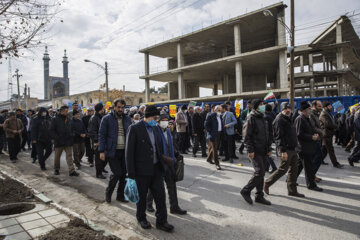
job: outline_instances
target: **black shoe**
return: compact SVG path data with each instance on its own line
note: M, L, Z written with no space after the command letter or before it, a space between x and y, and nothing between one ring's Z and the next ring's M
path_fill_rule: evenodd
M230 158L229 162L232 163L234 163L233 158Z
M229 159L227 158L225 158L221 160L224 161L222 162L229 161Z
M125 199L125 198L126 197L122 196L123 197L117 196L116 200L123 203L128 203L129 201Z
M4 154L1 150L0 152L0 155Z
M202 157L205 158L208 156L206 154L202 154Z
M54 173L54 175L59 175L59 173L60 175L59 170L55 170Z
M156 224L156 228L163 231L168 232L172 232L174 228L174 226L170 225L170 224L166 222L163 224Z
M182 209L179 207L175 209L170 209L170 213L173 214L183 215L187 214L187 211Z
M145 219L146 220L138 221L138 222L141 226L143 229L150 229L151 228L151 224Z
M106 177L102 174L98 174L97 173L96 178L102 179L106 179Z
M36 163L36 159L34 158L32 161L32 163Z
M152 205L148 205L146 209L147 209L147 211L152 213L156 211L155 210Z
M267 200L263 197L256 197L255 200L255 202L266 205L271 205L271 202Z
M349 158L348 159L349 165L353 167L354 167L354 165L353 161Z
M110 193L107 191L106 190L105 196L105 200L107 203L111 203L111 199L112 193Z
M75 169L80 170L82 165L80 164L75 167L77 168Z
M207 162L211 164L215 164L212 160L208 161L207 159Z
M320 163L323 165L328 165L328 163L324 162Z
M216 169L218 170L222 170L223 169L219 166L221 165L216 165Z
M316 187L312 187L308 189L311 190L321 192L323 191L323 189L319 187L315 186Z
M196 158L196 154L192 154L192 157Z
M334 167L336 168L343 169L344 167L345 166L339 163L337 163Z
M94 165L95 164L91 163L90 162L89 167L94 167Z
M253 203L253 201L250 195L251 194L246 192L242 190L241 189L240 193L246 202L250 204L251 206Z
M46 167L41 167L42 172L43 171L46 171L47 170Z
M75 177L80 176L78 175L80 174L75 171L73 171L73 172L68 175L71 176L77 176Z
M109 172L105 170L105 169L103 170L102 171L102 172L107 173Z

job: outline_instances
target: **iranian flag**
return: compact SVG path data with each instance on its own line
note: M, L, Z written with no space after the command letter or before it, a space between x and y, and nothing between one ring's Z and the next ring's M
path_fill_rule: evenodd
M268 91L270 92L265 96L264 100L266 100L275 98L275 96L273 92L272 91Z

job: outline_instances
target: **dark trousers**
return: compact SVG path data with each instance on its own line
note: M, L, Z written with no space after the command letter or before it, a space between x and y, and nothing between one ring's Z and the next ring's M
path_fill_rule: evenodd
M21 136L17 135L13 138L7 138L9 154L10 158L10 160L16 160L17 156L17 155L20 151L21 143L20 137Z
M179 208L178 201L176 184L175 177L176 175L174 169L172 169L168 168L167 170L164 178L166 185L169 197L170 207L171 210L174 210ZM148 206L152 206L153 200L154 199L151 191L148 191L147 198L147 204Z
M25 149L24 148L27 142L27 130L23 130L22 132L22 136L21 149Z
M218 132L218 136L216 140L214 142L210 140L208 142L208 153L207 160L208 162L214 160L215 164L218 165L219 165L218 152L219 145L221 141L221 132Z
M323 156L321 142L319 139L315 144L316 144L316 150L312 163L313 161L313 169L315 176L318 171L320 167L323 160Z
M315 182L315 176L313 168L313 163L312 165L314 155L305 155L301 153L299 153L298 169L298 176L299 176L303 168L305 172L305 174L306 184L308 188L313 188L317 186Z
M92 151L94 151L95 163L96 172L96 176L101 175L103 171L107 164L108 160L107 157L103 162L100 158L100 153L97 148Z
M37 150L36 143L32 143L34 142L30 143L32 144L31 153L31 158L36 160L37 158Z
M256 197L263 197L264 195L263 190L264 182L265 168L266 154L260 153L255 153L255 156L253 160L252 158L252 164L255 171L253 175L253 176L248 183L243 189L244 192L249 193L255 188L256 188L256 194L255 192Z
M355 143L355 134L354 131L351 135L351 137L349 141L346 146L345 150L348 151L349 151L354 147Z
M360 158L360 142L358 141L356 141L356 145L355 146L352 150L351 155L349 157L350 160L353 161L358 161Z
M185 153L188 147L187 144L188 146L187 141L187 133L185 132L180 132L182 133L178 133L179 137L179 143L180 151L181 153Z
M73 161L76 166L79 167L80 165L81 160L84 155L85 151L85 144L83 143L74 143L73 146Z
M110 176L108 187L106 189L107 193L108 192L111 196L118 182L117 194L117 198L124 198L125 179L126 175L125 154L125 152L122 148L121 150L117 149L113 158L109 158L109 165L112 172Z
M296 193L297 191L296 183L298 176L298 158L297 153L293 150L289 150L288 152L287 150L288 159L286 160L281 160L280 166L279 167L265 182L269 187L274 184L274 183L288 172L287 183L288 193Z
M154 167L154 171L152 176L136 176L136 181L138 189L139 195L139 201L137 204L137 208L136 215L138 222L146 219L147 195L149 188L153 196L156 206L156 224L164 224L167 220L167 214L164 183L164 178L163 173L158 163Z
M31 137L31 132L29 131L27 131L27 142L28 148L29 150L31 146L32 149L32 145L31 142L32 144Z
M45 166L45 162L51 154L52 152L52 145L51 141L47 141L49 142L37 142L36 145L36 150L40 167L44 168ZM34 150L34 147L33 148Z
M223 143L223 150L225 154L225 158L228 159L232 158L233 156L234 150L233 146L234 147L233 143L234 141L234 135L227 135L225 132L223 135L224 140Z
M322 145L323 161L326 157L328 153L330 158L330 159L334 167L335 166L339 164L336 158L336 156L334 152L333 142L332 141L332 137L330 138L324 138L323 141Z
M92 164L94 161L94 152L91 146L91 143L90 138L86 137L85 140L85 145L86 153L85 153L88 159L88 162Z
M4 149L5 143L5 139L6 141L5 134L1 133L0 134L0 152L1 152L6 149Z
M265 170L268 171L269 171L269 170L270 165L273 171L277 170L277 167L275 163L273 158L268 156L266 156L266 160L267 160L265 164Z
M197 134L197 136L194 136L194 142L193 151L193 155L197 155L196 154L200 147L199 148L199 144L201 147L201 151L203 156L207 155L206 154L206 143L205 134Z

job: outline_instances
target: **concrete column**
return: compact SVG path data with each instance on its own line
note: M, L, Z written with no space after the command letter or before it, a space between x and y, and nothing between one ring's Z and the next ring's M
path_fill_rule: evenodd
M241 39L240 24L236 24L235 26L234 24L234 43L235 51L235 55L240 54L241 54Z
M326 71L326 60L324 55L322 56L323 58L323 71Z
M336 26L336 43L341 43L342 41L342 28L341 24L337 23Z
M149 102L150 100L150 80L151 79L147 78L145 80L145 102ZM145 53L144 55L145 63L145 76L148 76L149 74L149 53Z
M229 75L225 74L223 77L222 86L223 94L228 94L230 93L229 88Z
M280 51L279 54L279 75L279 81L276 87L281 89L288 88L288 82L287 65L287 55L286 51Z
M304 70L304 66L303 55L300 55L300 70L303 74Z
M216 84L218 83L214 84L213 91L213 95L216 96L218 95L218 84Z
M227 47L223 47L225 48L222 48L222 56L223 58L227 56L228 56L227 51Z
M301 90L301 95L303 99L305 96L305 89L304 86ZM301 79L301 85L304 85L304 79Z
M177 44L177 62L178 68L182 68L180 67L184 66L184 59L183 57L182 46L180 42L178 43Z
M311 78L310 81L310 97L313 97L311 98L315 97L315 91L314 82L314 78Z
M309 54L309 72L312 72L313 70L313 55L311 54Z
M323 92L324 96L325 98L327 96L327 92L326 88L328 87L324 86L324 94ZM327 82L327 78L325 77L323 77L324 84L325 83Z
M336 70L342 70L343 68L343 50L342 48L338 48L336 54ZM345 94L344 83L342 76L338 76L337 80L338 82L338 96L342 96ZM336 43L341 43L342 41L342 31L341 26L342 25L338 24L336 26Z
M283 8L278 12L277 17L278 21L277 22L277 45L282 45L286 44L286 31L285 27L281 22L285 23L284 13L285 9Z
M181 71L179 74L178 72L178 98L180 99L184 99L185 97L185 85L184 81L183 74Z
M235 67L236 83L236 92L237 94L241 94L243 91L243 82L242 69L242 65L241 61L237 61L236 63L235 61Z

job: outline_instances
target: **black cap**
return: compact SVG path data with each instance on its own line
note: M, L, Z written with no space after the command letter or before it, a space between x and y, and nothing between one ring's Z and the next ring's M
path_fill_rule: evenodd
M187 108L187 106L185 104L181 106L181 110L186 110Z
M160 111L153 105L149 105L151 106L147 106L145 110L145 118L146 118L154 116L160 115Z
M306 101L302 101L300 104L300 111L302 111L306 110L306 109L311 107L309 103Z
M74 109L73 112L73 116L79 113L80 113L80 111L76 109Z
M160 121L164 119L168 119L169 120L170 119L168 114L160 114Z
M258 107L263 101L264 100L259 99L255 99L251 101L251 104L254 110L256 110Z
M281 111L282 111L289 108L291 109L291 105L287 102L283 102L282 104L281 102Z
M95 105L95 111L97 112L103 109L103 104L101 103L99 103Z

